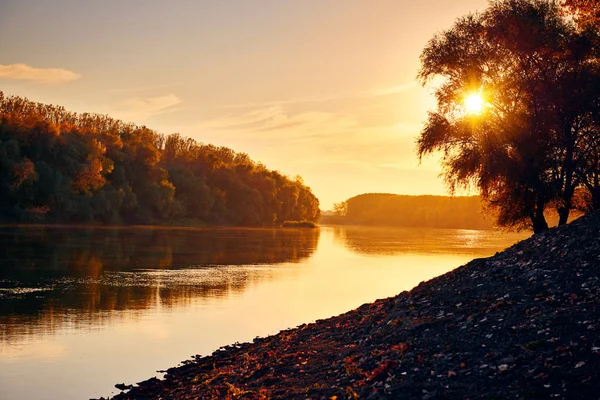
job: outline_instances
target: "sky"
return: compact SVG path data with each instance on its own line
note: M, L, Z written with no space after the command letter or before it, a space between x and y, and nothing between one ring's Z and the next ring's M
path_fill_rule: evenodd
M376 192L406 194L448 194L440 174L439 155L419 160L414 147L429 110L436 106L430 89L416 82L420 52L436 33L449 28L458 17L486 8L487 0L128 0L0 0L0 91L42 102L62 105L71 111L100 113L144 125L166 134L176 132L204 143L227 146L289 176L300 175L319 199L323 210L332 209L332 204L362 193Z

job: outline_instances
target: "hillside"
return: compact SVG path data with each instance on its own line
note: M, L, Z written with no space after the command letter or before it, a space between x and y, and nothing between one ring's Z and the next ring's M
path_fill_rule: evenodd
M292 399L318 398L333 399L365 399L396 398L419 399L511 398L522 399L597 399L600 386L600 307L600 214L595 212L568 225L527 239L492 257L478 259L395 297L377 301L342 315L306 325L249 343L227 346L206 357L198 356L179 367L169 369L164 380L150 379L114 399L168 398L173 399L195 398Z
M258 226L278 224L290 220L318 221L320 213L318 200L299 177L292 179L253 160L245 153L237 153L229 148L200 143L177 134L163 135L148 128L113 119L104 115L68 112L63 107L37 103L16 96L6 97L0 91L0 222L49 222L123 224L243 225Z
M343 216L334 216L322 218L322 223L331 223L375 226L392 226L415 227L473 229L493 229L492 217L484 218L482 211L482 204L479 196L459 197L424 195L416 196L376 193L356 195L342 203L344 208L342 212Z

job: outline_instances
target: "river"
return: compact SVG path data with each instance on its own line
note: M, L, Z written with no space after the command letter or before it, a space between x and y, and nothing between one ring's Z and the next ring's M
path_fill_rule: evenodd
M221 346L275 333L283 329L339 314L380 298L389 297L477 258L492 255L527 236L486 231L440 229L343 227L324 226L319 229L164 228L158 227L92 228L23 226L0 228L0 399L81 399L105 397L118 393L113 384L140 382L197 354L208 355Z

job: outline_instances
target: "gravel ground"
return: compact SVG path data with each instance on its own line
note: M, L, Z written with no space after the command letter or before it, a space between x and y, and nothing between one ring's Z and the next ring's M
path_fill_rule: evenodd
M305 325L248 343L227 346L206 357L199 356L167 371L164 380L153 378L129 389L122 385L116 387L127 389L113 399L226 399L424 399L600 399L600 212L579 219L568 225L525 240L490 258L478 259L394 297L377 301L336 317Z

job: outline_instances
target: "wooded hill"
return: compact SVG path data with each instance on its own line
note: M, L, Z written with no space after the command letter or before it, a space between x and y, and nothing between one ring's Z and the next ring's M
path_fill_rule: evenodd
M318 200L299 177L292 179L276 171L268 170L263 164L255 162L246 154L185 138L178 134L164 135L146 127L123 122L104 115L68 112L63 107L38 103L16 96L6 97L0 91L0 222L51 222L125 224L195 224L260 226L278 224L287 220L318 221L320 213Z
M456 197L425 195L415 196L374 193L358 195L336 205L337 216L322 217L322 223L336 223L358 225L367 225L444 228L479 229L493 229L492 218L485 219L481 211L482 202L478 196Z

